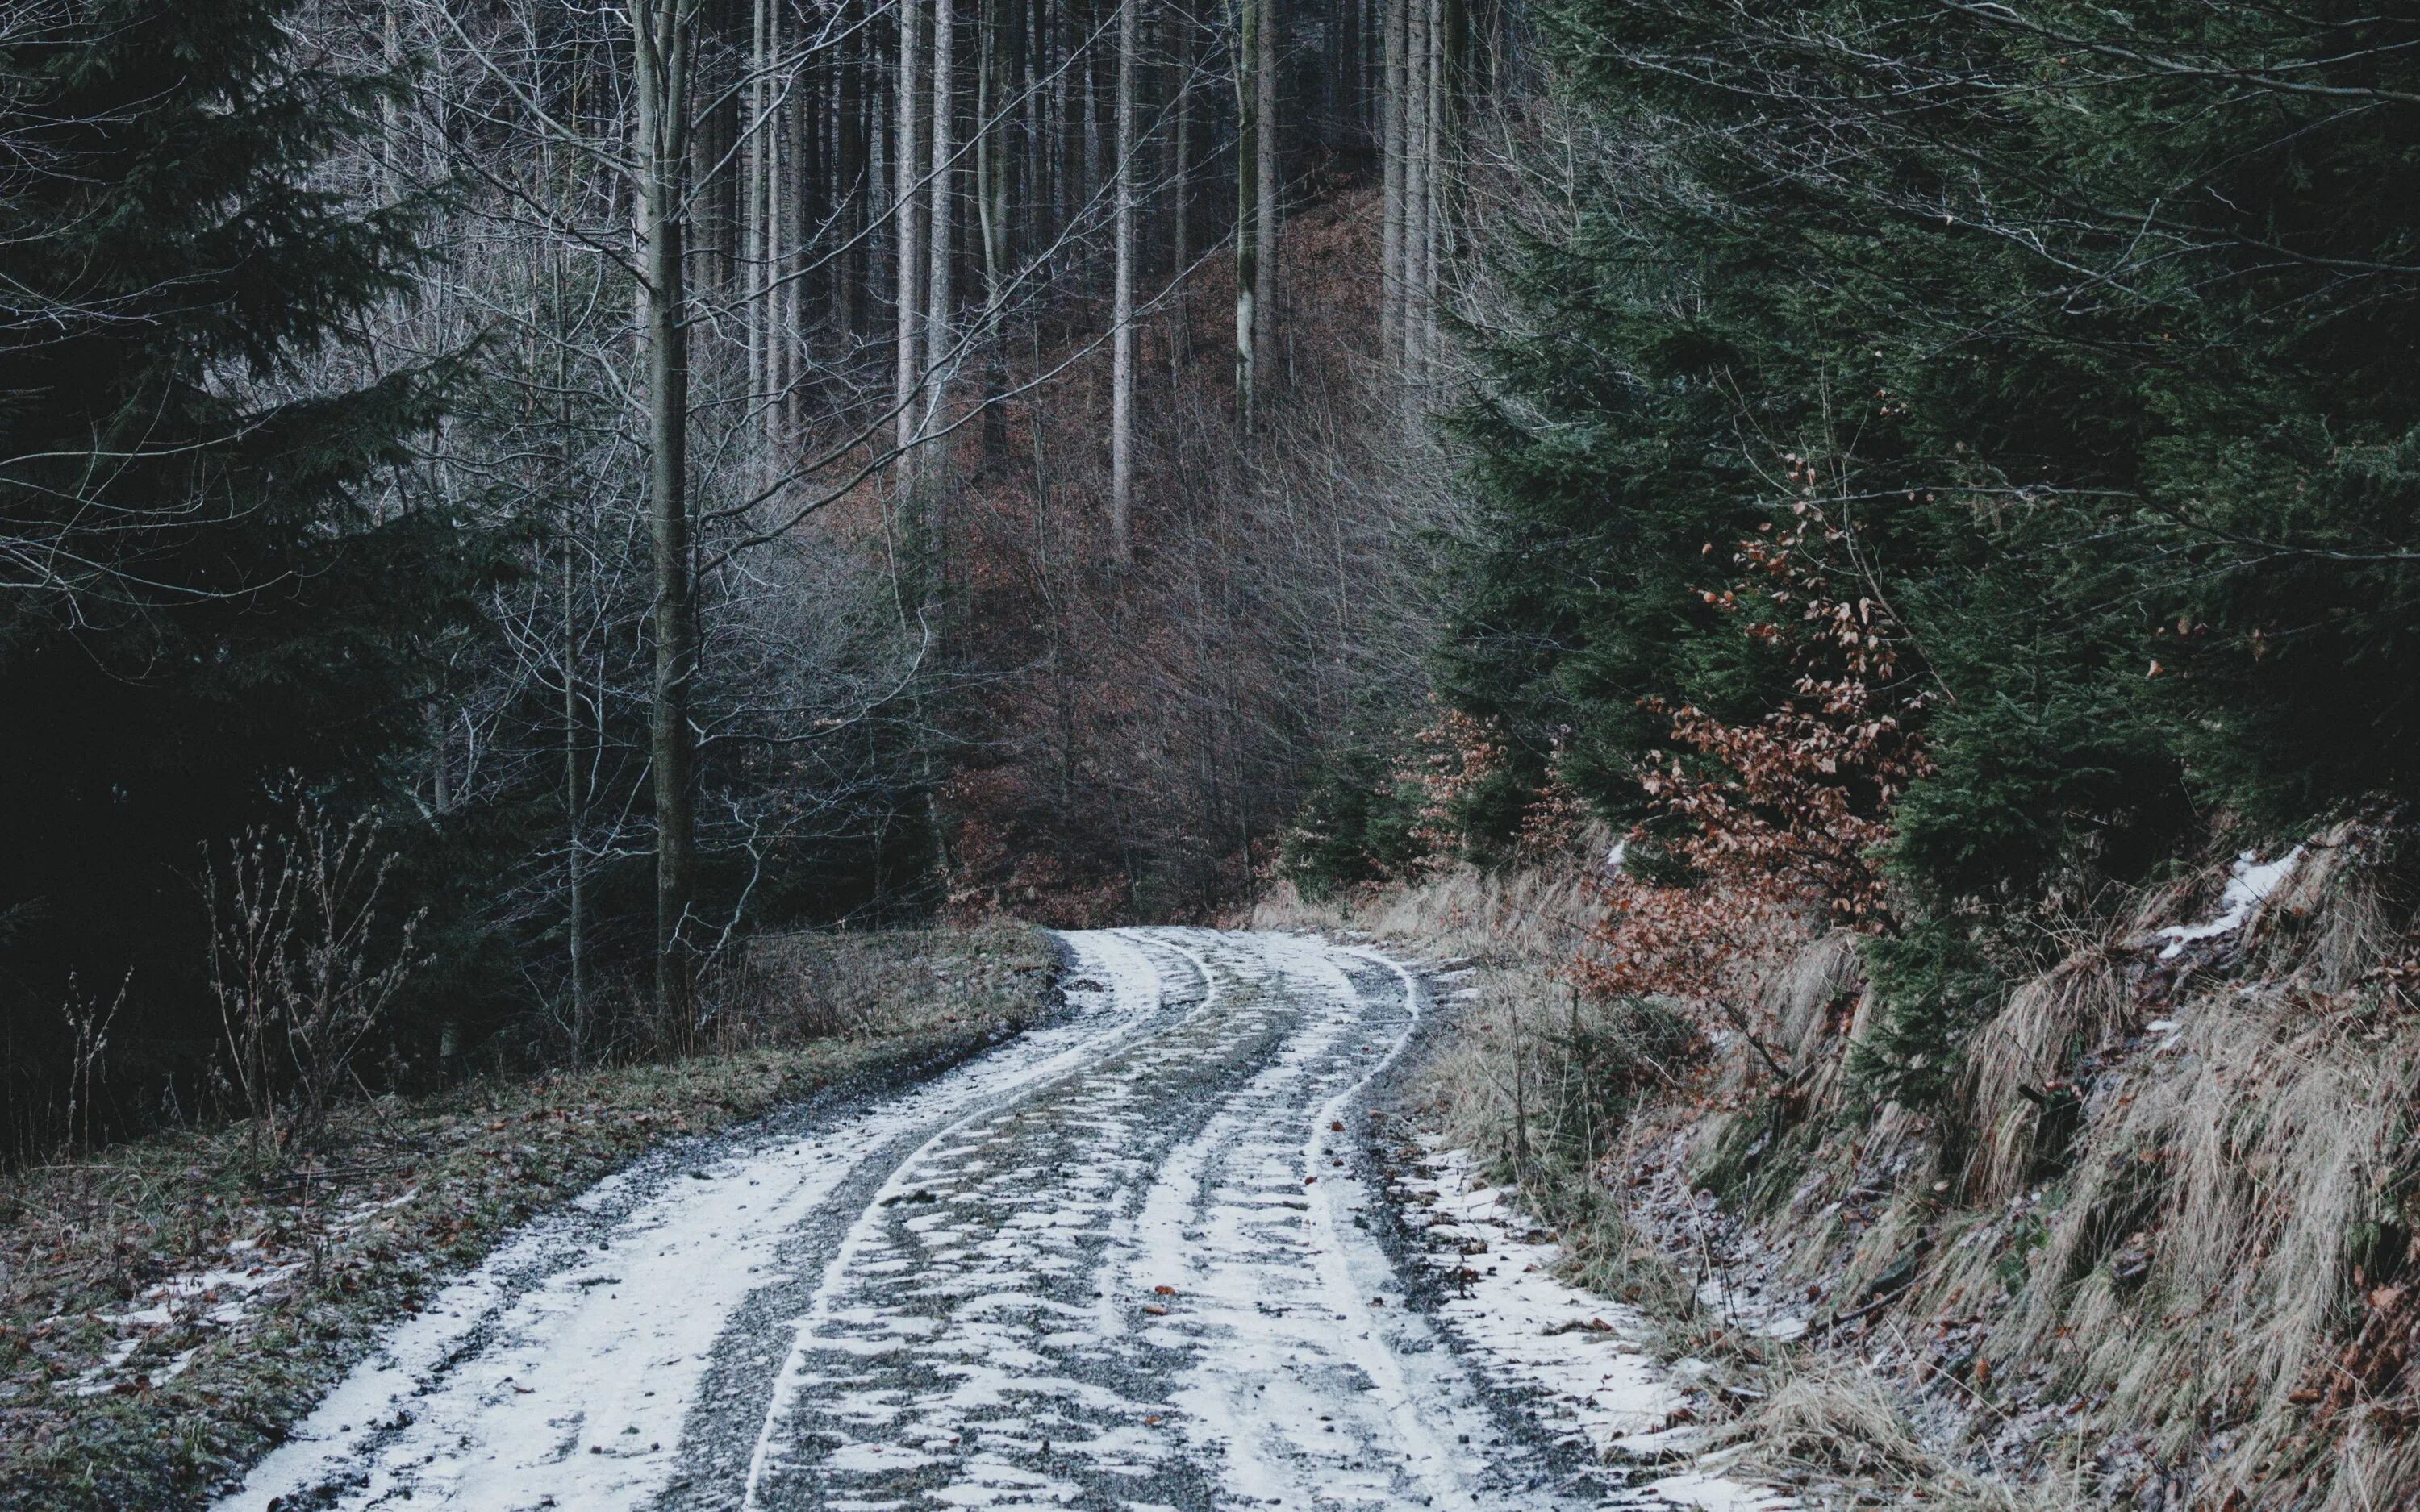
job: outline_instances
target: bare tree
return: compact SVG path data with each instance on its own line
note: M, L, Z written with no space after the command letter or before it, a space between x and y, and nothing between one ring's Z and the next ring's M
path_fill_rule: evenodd
M1238 0L1239 22L1235 69L1235 93L1238 116L1236 141L1236 213L1234 226L1235 307L1235 407L1238 428L1248 435L1252 431L1259 381L1259 260L1262 243L1259 222L1267 209L1261 199L1262 177L1258 162L1265 146L1260 117L1261 94L1255 76L1263 49L1260 40L1267 0Z
M1250 69L1257 102L1252 114L1255 184L1253 335L1256 378L1265 381L1265 365L1272 350L1276 308L1275 290L1278 269L1278 236L1280 221L1280 174L1281 156L1279 102L1279 27L1274 0L1253 0L1259 18Z
M955 208L953 192L955 162L954 125L955 84L954 63L955 23L954 0L933 0L932 39L931 162L928 186L925 330L926 350L922 408L915 433L919 439L941 432L949 375L957 356L952 279ZM938 581L946 563L941 556L946 506L948 449L944 446L930 450L918 469L927 489L927 549L935 554L934 579Z
M1111 442L1111 554L1117 564L1125 565L1132 560L1131 523L1134 465L1133 449L1134 409L1137 171L1135 135L1138 0L1120 0L1116 132L1116 194L1115 267L1112 314L1113 349Z
M689 704L697 665L688 481L690 354L683 236L686 220L685 173L693 124L689 95L698 0L628 0L636 105L635 201L643 265L639 286L644 316L649 455L646 490L655 563L653 729L652 753L656 827L656 992L668 1011L688 1003L694 981L693 943L687 934L695 894L694 756Z
M1432 0L1399 0L1405 10L1404 63L1399 103L1404 142L1403 259L1403 363L1405 373L1416 377L1424 371L1427 295L1430 270L1426 258L1434 244L1428 226L1432 204L1430 186L1435 165L1429 116L1433 98L1427 86L1431 43L1430 15Z
M1404 87L1406 49L1407 10L1418 0L1386 0L1383 73L1381 83L1383 128L1382 277L1382 349L1389 365L1400 370L1404 355L1406 183L1406 116Z
M904 459L910 457L918 422L916 407L922 373L920 341L923 289L921 273L923 246L919 217L919 139L923 102L919 88L921 64L919 37L920 0L895 0L897 22L895 126L892 135L895 280L895 420L897 446Z

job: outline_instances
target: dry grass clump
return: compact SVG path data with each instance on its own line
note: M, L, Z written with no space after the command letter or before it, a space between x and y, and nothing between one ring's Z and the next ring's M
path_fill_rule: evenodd
M718 1005L719 1042L727 1047L793 1044L826 1037L911 1034L954 1026L1022 1021L1032 1013L1038 974L1046 972L1049 957L1031 930L1011 923L974 927L801 933L759 937L739 959Z
M1978 1033L1970 1051L1962 1090L1977 1137L1964 1178L1968 1199L1984 1205L2003 1202L2037 1180L2062 1131L2045 1127L2061 1122L2078 1101L2069 1074L2083 1056L2110 1048L2133 1026L2133 997L2113 942L2095 942L2018 988L2000 1012Z
M1563 970L1587 942L1603 905L1581 860L1495 877L1466 870L1314 909L1281 895L1255 921L1397 934L1477 963L1449 986L1474 990L1426 1076L1436 1128L1514 1173L1572 1242L1572 1276L1663 1313L1673 1346L1735 1366L1742 1380L1781 1380L1734 1434L1752 1466L1806 1487L1860 1485L1900 1500L2001 1509L2100 1504L2359 1512L2420 1505L2420 944L2387 848L2391 825L2343 823L2304 841L2267 898L2240 908L2226 897L2232 858L2064 927L2066 957L2015 989L1974 1038L1948 1106L1861 1108L1846 1064L1874 1009L1852 936L1835 933L1745 963L1723 1015L1684 1009L1692 1034L1659 1041L1637 998L1575 995ZM1776 1352L1692 1295L1698 1273L1808 1315L1810 1345ZM2226 913L2234 927L2179 932Z
M2347 1403L2346 1424L2313 1424L2304 1409L2326 1400L2330 1375L2357 1362L2337 1357L2366 1311L2399 1301L2391 1285L2408 1259L2400 1191L2409 1182L2409 1113L2420 1089L2420 1028L2402 1011L2381 1017L2359 992L2328 994L2315 984L2342 975L2344 963L2311 957L2308 975L2213 987L2171 1009L2175 1029L2098 1083L2085 1115L2088 1128L2016 1306L1991 1346L2004 1359L2048 1361L2071 1388L2103 1400L2105 1416L2152 1430L2164 1458L2185 1458L2215 1425L2235 1428L2210 1473L2226 1486L2256 1491L2290 1470L2293 1480L2377 1479L2390 1471L2358 1432L2341 1434L2342 1464L2315 1462L2313 1445L2365 1413L2409 1414L2417 1404L2399 1373L2384 1399ZM2404 1480L2399 1491L2420 1496L2420 1480ZM2345 938L2322 925L2316 939Z
M2412 909L2384 857L2385 825L2343 824L2307 841L2276 887L2233 928L2179 939L2175 930L2221 914L2228 860L2067 928L2066 958L2016 988L1971 1042L1955 1100L1946 1108L1858 1107L1845 1064L1874 1007L1846 933L1812 938L1734 996L1748 1026L1700 1016L1690 1051L1660 1054L1625 1015L1642 1000L1575 998L1561 975L1598 905L1580 864L1491 877L1465 871L1319 909L1276 898L1259 921L1398 933L1479 963L1449 986L1474 989L1425 1084L1444 1133L1513 1168L1572 1242L1572 1277L1664 1313L1674 1344L1776 1384L1733 1434L1751 1468L1808 1488L1858 1486L1890 1498L1996 1510L2081 1504L2347 1512L2420 1505L2420 985ZM1709 1273L1810 1313L1809 1345L1732 1350L1741 1328L1695 1298L1686 1275ZM1573 1099L1563 1089L1609 1065L1574 1052L1593 1035L1628 1042L1620 1096ZM1752 1200L1707 1212L1705 1188Z
M1250 927L1358 932L1416 946L1423 957L1447 957L1441 987L1452 1014L1452 1032L1424 1065L1419 1085L1434 1133L1497 1164L1499 1174L1535 1177L1545 1165L1579 1173L1603 1154L1639 1099L1681 1088L1705 1050L1699 1026L1668 1004L1647 998L1592 995L1574 980L1573 967L1605 913L1591 860L1609 850L1609 834L1599 827L1584 833L1547 863L1512 872L1456 866L1415 882L1366 888L1319 903L1307 903L1289 884L1273 888L1252 910Z
M2082 938L2066 961L2018 988L1975 1042L1960 1110L1930 1140L1963 1151L1960 1167L1878 1169L1881 1124L1828 1139L1800 1196L1760 1232L1788 1272L1826 1277L1837 1316L1897 1285L1842 1340L1885 1362L1899 1388L1931 1396L1978 1442L1992 1437L2038 1470L2061 1443L2091 1453L2098 1497L2120 1504L2164 1504L2190 1487L2195 1505L2354 1508L2420 1504L2420 1460L2410 1443L2420 1407L2411 1366L2420 1349L2419 1249L2406 1195L2415 1180L2411 1111L2420 1098L2420 1017L2405 991L2409 924L2352 825L2309 841L2291 873L2238 931L2168 951L2163 926L2208 918L2226 868L2143 901L2122 928Z
M1504 872L1459 864L1420 880L1357 888L1318 903L1307 902L1291 882L1279 882L1255 902L1245 923L1254 929L1355 931L1415 944L1422 954L1453 956L1510 967L1557 972L1576 957L1604 911L1592 887L1593 858L1606 855L1612 837L1601 826L1591 826L1565 853L1543 864Z
M2071 1475L2055 1474L2020 1482L1979 1472L1935 1450L1909 1420L1885 1381L1859 1363L1817 1358L1807 1359L1762 1400L1726 1429L1722 1439L1741 1448L1734 1464L1759 1478L1787 1487L1808 1504L1870 1505L1877 1495L1912 1504L1966 1512L2068 1512L2086 1504Z

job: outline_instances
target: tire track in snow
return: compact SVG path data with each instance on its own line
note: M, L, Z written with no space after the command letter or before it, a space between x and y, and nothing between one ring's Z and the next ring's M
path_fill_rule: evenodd
M267 1512L271 1505L361 1508L410 1502L514 1512L549 1506L611 1512L644 1506L681 1482L683 1424L719 1356L745 1355L751 1341L725 1336L732 1317L795 1260L819 1212L866 1170L882 1171L935 1126L1087 1060L1150 1026L1164 1005L1157 973L1138 949L1095 949L1069 991L1070 1016L865 1109L802 1134L760 1135L665 1150L599 1183L561 1211L537 1220L394 1330L213 1512Z
M1435 1319L1404 1305L1404 1279L1362 1216L1374 1202L1338 1131L1411 1039L1424 988L1387 957L1300 937L1153 929L1069 934L1078 964L1068 1019L847 1117L646 1162L530 1229L405 1324L221 1507L440 1505L512 1512L549 1507L601 1512L903 1512L1075 1507L1166 1512L1280 1507L1501 1512L1578 1504L1664 1505L1652 1494L1580 1489L1554 1472Z

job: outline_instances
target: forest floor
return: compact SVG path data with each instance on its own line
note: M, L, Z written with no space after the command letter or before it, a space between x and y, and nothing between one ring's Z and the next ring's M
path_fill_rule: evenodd
M286 1172L265 1173L242 1125L163 1134L0 1178L0 1506L14 1512L199 1506L288 1430L362 1356L380 1328L414 1313L522 1225L651 1151L659 1163L763 1115L845 1107L945 1069L1035 1023L1053 998L1053 946L1039 931L1008 925L783 940L760 983L777 1010L786 990L818 997L813 1035L663 1061L526 1078L482 1076L430 1097L351 1103L339 1110L322 1159Z

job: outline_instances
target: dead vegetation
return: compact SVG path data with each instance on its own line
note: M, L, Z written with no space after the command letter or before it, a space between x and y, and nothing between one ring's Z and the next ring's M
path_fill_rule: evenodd
M1574 996L1562 972L1596 907L1582 861L1493 877L1463 870L1315 909L1281 895L1262 905L1261 920L1392 935L1467 956L1472 969L1446 988L1475 991L1427 1073L1431 1114L1454 1141L1518 1168L1534 1202L1560 1213L1575 1278L1662 1313L1668 1351L1714 1363L1752 1406L1727 1431L1758 1471L1820 1500L1837 1492L1973 1507L2387 1508L2419 1500L2420 1216L2412 1211L2420 1055L2410 906L2389 851L2391 825L2344 823L2305 840L2257 899L2232 889L2254 861L2226 857L2067 931L2063 959L2015 988L1972 1041L1950 1106L1923 1110L1865 1103L1852 1059L1876 1011L1846 932L1811 935L1741 995L1744 1024L1696 1014L1688 1053L1643 1056L1634 1036L1618 1075L1581 1101L1620 1119L1584 1131L1585 1170L1542 1153L1575 1131L1559 1079L1609 1077L1585 1047L1624 998Z

